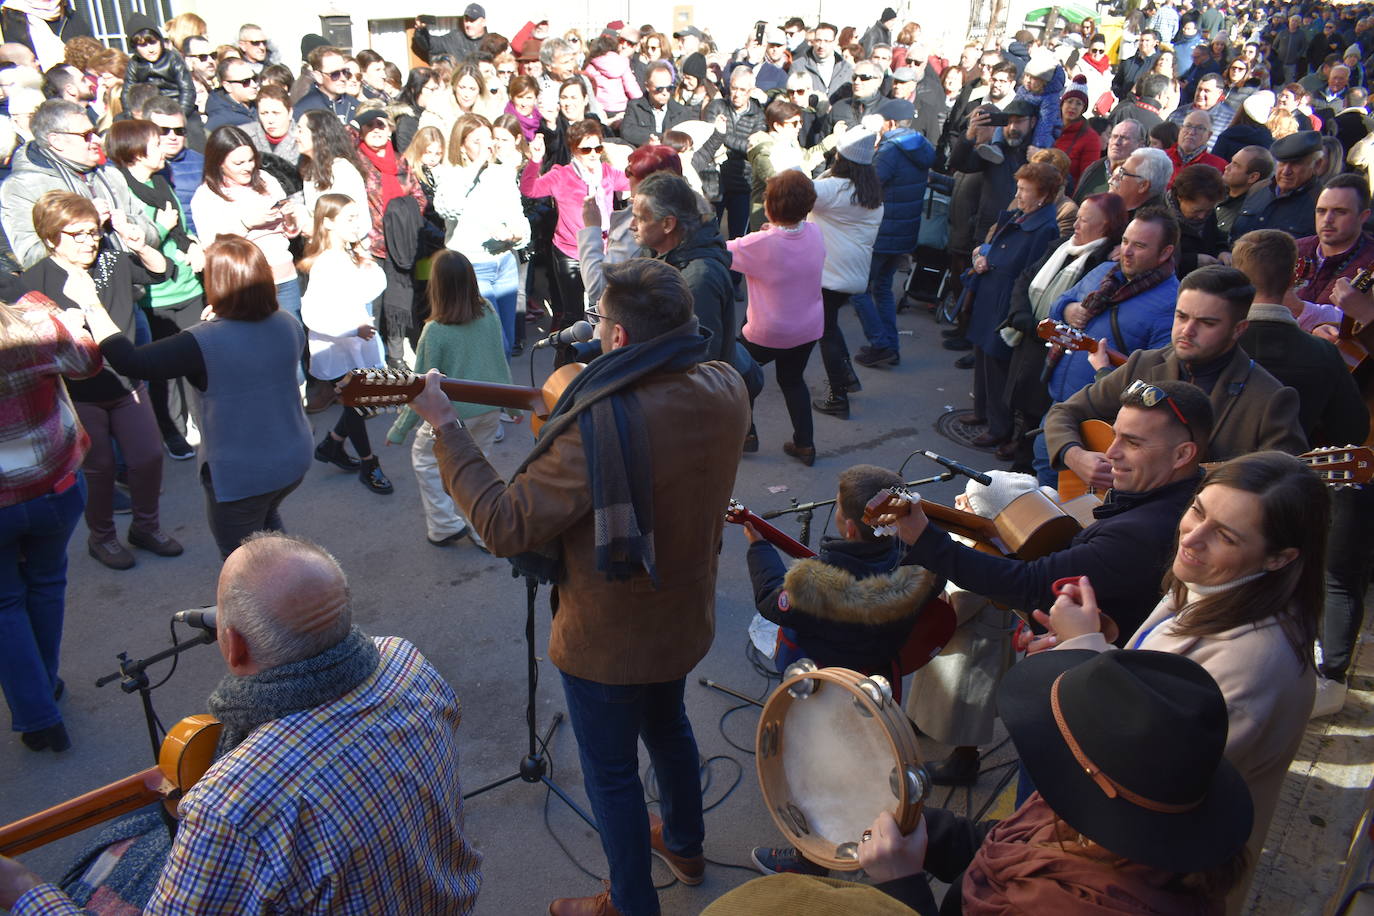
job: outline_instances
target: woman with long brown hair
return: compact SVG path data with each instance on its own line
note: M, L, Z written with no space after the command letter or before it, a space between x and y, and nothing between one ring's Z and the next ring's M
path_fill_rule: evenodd
M511 375L504 351L501 322L494 309L479 293L477 278L470 261L461 253L448 248L434 257L427 294L430 312L416 348L415 372L419 375L436 368L448 377L481 382L511 384ZM463 516L446 491L433 450L434 430L406 405L386 436L389 444L401 444L411 429L418 427L412 450L412 462L424 509L428 540L436 546L445 547L468 535L479 549L486 550L482 539ZM488 453L498 439L500 428L498 409L489 405L455 402L454 408L480 448Z
M1164 597L1126 645L1130 648L1170 652L1191 658L1212 674L1226 699L1229 719L1225 755L1243 776L1255 801L1255 821L1248 845L1256 861L1275 810L1282 781L1302 739L1315 696L1314 647L1324 594L1325 545L1330 511L1327 490L1312 471L1292 456L1277 452L1260 452L1231 460L1209 472L1179 526L1176 554L1164 581ZM1058 600L1048 615L1036 611L1037 618L1051 628L1055 647L1106 650L1093 588L1085 576ZM1123 406L1146 406L1174 417L1177 408L1167 382L1155 387L1138 381L1123 395Z

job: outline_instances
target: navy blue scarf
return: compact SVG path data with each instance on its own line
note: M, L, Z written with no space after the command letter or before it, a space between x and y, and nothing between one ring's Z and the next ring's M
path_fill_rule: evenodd
M597 569L611 580L625 579L644 571L657 583L653 537L653 475L647 425L633 388L640 379L654 373L688 370L705 358L707 342L700 334L696 317L652 340L619 348L596 358L571 383L553 409L536 444L517 474L544 452L559 434L576 422L586 455L593 504ZM562 554L557 540L536 550L509 558L516 571L548 583L562 580Z

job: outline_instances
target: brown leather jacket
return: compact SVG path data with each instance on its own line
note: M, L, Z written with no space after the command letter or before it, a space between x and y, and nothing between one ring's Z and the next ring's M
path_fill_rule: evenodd
M685 677L709 649L713 639L715 586L721 531L749 423L749 401L740 375L726 363L714 361L697 364L688 371L658 373L634 388L649 428L654 484L653 515L658 589L645 574L623 581L610 581L596 569L592 506L584 449L576 422L568 427L509 484L502 480L467 433L452 422L437 431L435 447L445 485L495 556L511 556L560 538L566 573L558 587L558 610L552 624L549 657L562 672L606 684L658 683Z

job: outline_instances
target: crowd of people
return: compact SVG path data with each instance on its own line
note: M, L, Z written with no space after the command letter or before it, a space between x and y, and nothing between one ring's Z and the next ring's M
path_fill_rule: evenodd
M1374 489L1327 489L1299 457L1311 448L1364 444L1370 433L1374 152L1374 11L1365 5L1169 0L945 49L887 7L871 25L759 21L740 44L690 25L671 33L618 21L588 32L535 20L499 35L475 2L449 32L417 16L404 61L250 25L215 36L199 16L130 17L123 49L101 46L63 2L8 0L0 11L0 441L0 685L26 748L66 751L58 666L69 542L84 512L89 555L113 571L184 552L159 515L164 460L196 460L211 536L221 556L218 639L229 673L208 704L225 726L218 763L187 796L159 881L114 890L145 911L470 912L480 887L480 856L463 833L457 771L458 699L412 645L354 629L344 573L323 548L284 534L283 509L315 461L355 474L369 493L392 494L361 411L338 404L334 385L352 369L389 367L426 375L425 388L385 435L411 448L428 542L444 549L465 540L558 587L549 658L559 671L611 880L602 894L554 900L552 914L657 914L651 854L688 885L703 881L705 819L684 681L711 646L722 517L741 460L762 448L753 412L771 363L793 433L780 451L808 467L853 411L864 377L902 365L897 277L908 264L943 275L944 347L973 375L972 445L1000 466L959 505L988 519L1036 488L1058 499L1074 481L1100 495L1072 542L1028 559L949 535L920 508L869 519L864 506L900 478L867 464L839 473L835 530L816 558L790 568L751 526L749 563L759 614L778 625L777 670L803 656L901 680L900 650L940 582L961 623L954 642L909 682L906 713L954 753L926 767L936 784L971 784L999 715L1023 761L1016 814L990 827L929 808L912 833L879 816L857 849L874 886L817 882L821 869L787 846L752 851L763 878L722 897L708 913L800 912L835 893L891 899L932 914L931 876L968 912L1068 912L1092 899L1126 912L1238 912L1308 718L1341 710L1374 554ZM441 376L505 385L527 340L589 321L594 340L559 344L558 364L583 362L515 474L505 480L485 457L520 411L451 400ZM0 905L19 913L76 912L68 893L0 857ZM637 770L640 738L654 764L661 818L648 812ZM852 353L840 320L852 305L864 340ZM308 414L332 410L331 428L313 442ZM805 371L819 348L825 385L813 393ZM358 802L380 784L395 807Z

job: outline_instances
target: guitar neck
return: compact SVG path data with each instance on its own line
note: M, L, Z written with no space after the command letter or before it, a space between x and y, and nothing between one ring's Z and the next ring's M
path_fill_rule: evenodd
M502 408L524 410L543 410L542 389L521 386L445 378L441 383L441 388L450 399L455 401L480 404Z
M816 552L747 509L740 509L730 520L740 524L748 523L771 544L789 556L798 559L805 559L817 556Z
M159 768L153 767L0 828L0 855L14 856L78 832L87 828L137 810L153 802L164 800L165 777Z
M999 536L993 521L974 514L923 499L920 502L922 509L928 517L941 523L946 529L973 539L982 540L994 540Z

